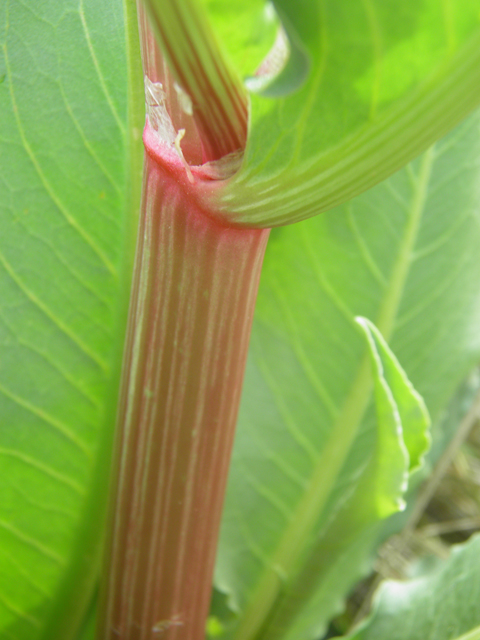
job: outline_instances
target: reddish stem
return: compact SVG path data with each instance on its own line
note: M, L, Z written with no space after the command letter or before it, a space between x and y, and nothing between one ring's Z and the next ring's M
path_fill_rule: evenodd
M147 124L144 139L146 145L144 195L126 347L119 419L120 431L115 459L116 463L107 578L103 596L98 638L130 640L200 640L204 637L220 518L261 264L269 230L243 230L220 225L199 203L202 189L201 168L193 169L195 184L188 182L184 168L172 154L166 156Z
M193 104L193 117L200 141L204 162L219 159L230 153L244 149L246 144L248 120L247 94L242 82L229 67L204 14L201 4L196 0L142 0L149 10L147 18L143 5L139 3L140 38L142 45L142 55L145 73L152 80L157 77L164 83L164 63L168 62L167 78L171 74L174 79L189 95ZM171 113L179 113L173 100L169 105Z

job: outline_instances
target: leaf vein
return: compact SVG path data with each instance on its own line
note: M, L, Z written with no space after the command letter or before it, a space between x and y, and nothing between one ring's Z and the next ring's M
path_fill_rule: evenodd
M86 20L83 0L80 0L79 5L79 14L88 48L102 89L110 109L119 129L124 136L126 133L126 128L118 113L111 96L106 84L106 82L97 57L95 51Z
M0 384L0 393L25 410L39 418L43 422L54 428L59 433L72 443L89 458L91 457L91 452L81 439L80 440L76 434L71 432L66 425L59 421L55 418L9 390L4 385Z
M290 336L292 339L295 354L306 375L328 412L331 418L335 418L338 414L338 408L315 370L311 365L309 360L303 348L302 342L299 338L299 334L298 329L295 325L295 321L291 313L290 306L282 288L276 279L272 282L272 286L282 309L284 317L288 324L290 331Z
M38 584L34 579L32 575L31 569L27 570L21 565L17 561L13 555L4 549L0 549L0 553L7 558L9 562L13 565L20 575L21 574L25 581L46 599L49 600L51 596L42 584Z
M288 409L281 394L276 386L274 376L271 375L269 368L264 358L258 357L257 360L258 365L268 385L274 396L276 404L288 431L294 440L303 450L308 456L313 463L317 460L318 454L315 446L309 441L298 427L295 420Z
M64 559L52 550L33 538L22 532L10 523L0 520L0 528L14 536L19 541L23 543L27 546L39 552L43 556L51 560L58 565L62 566L66 565Z
M287 520L288 520L291 514L291 509L273 492L252 475L248 471L246 465L243 465L243 476L248 484L250 484L260 496L261 496L270 504Z
M67 112L74 126L77 131L84 146L93 160L97 165L105 177L115 190L119 196L123 195L121 190L118 184L111 175L88 140L78 120L74 114L73 110L66 96L63 81L60 79L59 84L60 92Z
M353 234L354 238L363 260L367 268L381 288L385 288L387 286L387 282L386 278L381 271L370 252L368 246L365 242L356 223L354 214L353 216L351 202L347 206L348 224Z
M87 392L83 387L79 385L76 379L47 353L40 350L36 345L30 344L17 335L15 333L13 329L6 320L0 308L0 315L5 325L15 336L16 342L22 347L34 353L41 358L51 367L56 370L59 374L73 389L79 393L93 406L97 409L101 409L101 404L97 398Z
M14 614L18 618L23 620L33 626L39 628L41 627L41 623L38 619L24 611L15 605L7 599L4 593L0 593L0 602L9 612Z
M46 192L56 207L71 226L82 238L99 258L108 270L114 277L118 277L115 267L105 253L78 223L58 197L42 170L40 165L27 139L20 116L13 87L13 82L6 44L3 48L5 59L5 63L9 81L10 95L18 131L21 139L22 145L34 168Z
M66 325L57 317L49 309L22 281L17 275L2 253L0 253L0 263L8 274L28 300L35 306L64 334L87 356L99 366L104 372L108 372L108 365L93 351Z
M27 465L28 466L36 469L55 480L67 486L72 489L78 494L82 496L85 494L84 488L74 480L57 471L51 467L38 460L27 455L20 451L12 450L1 447L0 450L0 456L13 458Z

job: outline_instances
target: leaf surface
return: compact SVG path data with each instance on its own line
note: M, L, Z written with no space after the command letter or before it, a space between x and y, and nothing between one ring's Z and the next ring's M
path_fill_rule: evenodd
M435 424L459 381L479 357L480 342L477 329L480 310L478 294L480 236L478 190L479 115L475 116L404 170L345 206L296 226L273 231L264 263L225 512L217 571L217 587L228 595L239 620L225 635L238 640L285 638L299 640L320 637L329 618L340 609L345 593L366 569L378 530L365 531L347 540L354 524L360 532L361 514L372 508L366 488L376 433L364 339L354 319L359 315L372 319L424 399ZM420 459L425 442L414 428L408 437L414 463ZM390 386L405 385L405 379L391 374L389 360L383 353L384 370ZM304 593L288 588L301 575ZM306 515L310 524L305 530L297 528ZM403 402L402 412L410 413L409 402ZM272 602L263 597L267 592L276 594ZM423 411L413 413L413 426ZM245 617L251 621L249 628L243 626Z
M276 0L274 4L290 38L292 53L298 59L302 50L309 61L308 73L302 86L292 93L274 98L252 93L249 135L244 167L226 186L222 197L225 214L239 223L269 226L297 221L334 207L382 180L416 156L465 117L480 101L480 23L477 0L438 1L434 0L363 0L359 2L340 3L336 0ZM232 4L225 0L209 6L212 20L232 59L240 57L236 41L225 28L224 14ZM238 3L241 8L252 6L251 0ZM304 73L297 67L297 75Z
M106 468L116 401L116 383L128 289L128 270L132 247L133 195L125 175L138 161L138 150L128 162L127 153L131 143L127 86L132 62L126 59L126 19L120 2L99 3L90 1L41 2L8 0L0 8L0 114L0 293L0 496L0 639L69 638L69 627L75 628L96 579Z
M365 334L371 357L374 381L374 398L376 418L378 426L377 437L374 491L368 490L379 517L383 518L403 509L405 505L403 497L408 485L409 472L422 466L423 458L430 445L429 425L430 421L423 399L415 390L377 328L367 318L355 318Z
M387 581L380 587L375 600L373 613L360 629L351 634L344 636L345 640L383 640L387 637L391 640L478 640L480 636L480 610L478 606L480 595L480 536L475 536L463 545L453 546L450 558L446 561L438 561L434 569L420 570L415 578L403 582Z
M210 15L215 16L216 26L226 44L228 42L228 53L230 58L242 79L252 76L270 50L274 43L279 22L278 18L272 6L266 5L264 0L245 0L233 3L226 3L221 0L200 0L205 6Z

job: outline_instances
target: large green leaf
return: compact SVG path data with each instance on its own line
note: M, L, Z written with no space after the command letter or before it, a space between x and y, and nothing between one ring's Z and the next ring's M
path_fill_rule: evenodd
M436 640L480 640L480 609L478 605L480 594L480 536L476 536L466 543L452 548L451 556L447 561L437 562L434 568L423 569L419 567L416 577L405 582L387 581L382 585L377 595L372 615L360 629L344 638L348 640Z
M0 345L0 638L20 640L67 638L81 616L97 573L104 490L91 491L94 484L104 485L108 459L108 449L116 402L116 384L126 305L137 193L134 187L141 159L130 132L133 126L142 127L142 117L127 91L134 73L141 80L137 57L126 61L126 44L134 52L136 27L133 3L128 3L127 23L121 2L98 3L92 0L49 0L45 2L8 0L0 8L0 142ZM137 97L143 110L142 87Z
M226 215L243 224L271 226L303 219L339 204L377 183L417 155L456 124L480 102L480 20L477 0L402 0L369 0L342 2L335 0L275 0L275 4L291 42L292 52L300 62L302 50L309 61L308 78L299 90L275 99L251 93L250 129L244 166L225 189L223 199ZM229 0L208 3L210 15L233 61L239 60L239 38L230 38L225 15L232 4ZM237 4L245 11L259 5L252 0L238 0Z
M480 355L480 300L478 296L480 237L478 189L480 132L477 114L419 159L368 193L334 211L292 227L273 231L263 270L225 512L217 572L217 588L227 593L238 616L254 620L258 638L293 638L297 640L318 637L354 580L361 575L378 531L364 532L365 540L352 540L358 551L340 541L350 530L340 527L349 504L355 504L375 442L374 414L368 403L371 392L364 343L354 319L359 314L374 321L424 398L435 423L459 381ZM289 580L298 573L307 587L303 602L295 601L295 590L289 591ZM278 587L277 600L265 604L263 586L275 581ZM257 636L233 624L228 637L244 640ZM291 576L276 561L289 543ZM310 509L311 528L296 536L299 518ZM319 505L318 493L326 491L323 478L330 484L328 499ZM332 457L337 457L338 475L331 481ZM278 604L292 615L283 619Z

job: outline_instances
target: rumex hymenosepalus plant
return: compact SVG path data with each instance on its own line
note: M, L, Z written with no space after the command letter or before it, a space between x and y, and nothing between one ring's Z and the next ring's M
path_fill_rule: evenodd
M478 148L480 139L478 115L462 121L480 102L480 19L475 0L444 1L338 0L146 0L137 7L131 0L10 1L1 9L2 58L0 70L2 229L0 240L0 394L1 398L0 637L18 640L125 639L201 640L205 635L233 640L318 640L356 582L366 572L381 541L403 523L394 517L448 441L448 424L440 419L457 386L480 356ZM475 600L479 577L476 539L419 582L385 585L371 620L349 637L377 640L388 637L476 640L480 622ZM252 322L253 328L219 544L218 533ZM100 560L112 448L113 465L104 560ZM432 420L433 447L424 466L430 439L427 406ZM253 312L262 267L255 319ZM214 597L210 605L215 557Z

